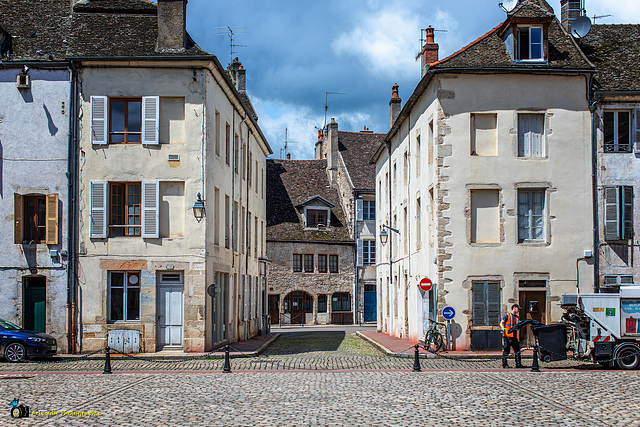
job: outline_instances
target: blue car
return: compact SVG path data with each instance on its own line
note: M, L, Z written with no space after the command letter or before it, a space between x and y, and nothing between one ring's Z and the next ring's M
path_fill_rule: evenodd
M19 362L27 360L30 357L37 357L52 356L56 354L57 350L57 344L56 339L49 335L33 331L25 330L10 322L0 319L0 355L3 355L9 362Z

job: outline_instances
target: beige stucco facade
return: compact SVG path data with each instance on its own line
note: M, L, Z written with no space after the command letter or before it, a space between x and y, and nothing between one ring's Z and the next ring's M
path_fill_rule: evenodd
M264 256L265 196L264 180L265 160L271 151L255 122L249 116L237 93L215 60L118 63L84 62L80 78L80 126L79 197L80 201L79 280L81 303L82 351L92 351L105 347L109 330L134 329L140 331L140 351L153 352L163 348L178 348L188 352L209 350L222 342L232 342L255 335L264 325L265 269L258 261ZM159 144L92 144L92 97L106 97L110 100L159 96L158 128ZM92 227L96 225L96 211L92 193L98 182L106 182L108 211L114 210L112 183L158 183L145 188L151 192L156 188L157 203L141 219L152 218L154 210L158 221L155 237L132 236L113 237L112 217L108 216L107 237L97 237ZM139 276L139 309L134 302L124 310L139 310L138 318L129 320L113 312L112 275ZM199 193L205 205L205 216L197 221L192 210ZM172 333L160 336L170 317L179 320ZM145 193L147 200L152 199L153 193ZM167 293L167 279L172 287Z
M582 74L549 75L530 73L505 73L465 74L452 72L436 74L420 95L396 133L390 137L391 159L387 147L377 159L378 228L385 224L400 230L399 234L391 232L386 246L378 245L379 329L396 336L417 340L424 336L429 316L443 322L442 309L450 305L456 313L451 325L454 349L470 349L480 336L499 338L499 324L474 321L474 284L479 283L499 283L499 314L505 314L513 303L522 303L527 291L544 297L536 313L543 313L543 322L550 323L560 320L559 295L575 291L577 284L588 288L593 282L592 260L585 251L593 251L591 188L591 124L586 92L588 78ZM518 115L534 115L544 122L543 155L526 157L518 153ZM536 197L536 209L542 208L542 217L536 216L536 230L543 232L528 240L520 238L519 218L525 197ZM434 282L434 291L422 292L417 285L426 276ZM476 305L477 314L487 310Z

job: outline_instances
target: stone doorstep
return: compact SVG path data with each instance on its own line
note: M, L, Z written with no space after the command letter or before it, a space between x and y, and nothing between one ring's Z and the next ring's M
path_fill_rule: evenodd
M170 360L174 360L178 361L182 359L208 355L208 352L194 352L188 353L177 349L175 350L163 350L152 353L129 353L133 358L138 357L147 359ZM246 351L235 351L230 348L230 356L235 358L244 357L253 357L257 356L266 350L275 340L279 338L280 334L272 334L272 337L257 348L249 349ZM70 359L81 358L81 360L104 360L104 353L98 353L84 358L83 359L82 354L58 354L54 357L62 359ZM224 359L224 346L216 348L216 352L207 356L213 359ZM115 353L111 353L110 358L114 360L132 360L131 358ZM239 342L230 344L230 346L238 345L239 346L247 345L248 341L241 341Z
M460 359L494 359L502 357L502 351L488 351L484 352L470 351L441 351L436 354L428 353L425 352L421 345L420 350L419 358L424 359L435 359L443 356L447 358ZM382 344L367 336L358 331L355 333L363 339L371 344L381 352L389 356L401 358L414 358L415 354L413 350L407 350L407 352L393 352ZM532 350L527 350L521 354L523 359L533 359L533 354ZM412 341L403 340L398 340L408 344Z

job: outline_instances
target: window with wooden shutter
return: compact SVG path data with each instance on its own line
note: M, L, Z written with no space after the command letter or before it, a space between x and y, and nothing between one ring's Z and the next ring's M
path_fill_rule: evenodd
M97 145L102 145L107 144L108 139L107 136L107 105L108 100L106 96L91 96L90 100L91 104L91 143Z
M357 266L363 266L364 264L364 248L363 239L357 239Z
M544 114L518 114L518 157L529 158L540 158L544 157Z
M158 181L151 181L149 182L142 182L142 238L159 238L159 185Z
M52 245L58 244L59 223L58 210L58 194L51 194L46 196L46 243Z
M617 240L620 238L619 229L619 221L618 223L619 213L618 192L617 187L604 187L605 223L605 240Z
M107 205L107 182L97 181L92 181L90 185L90 210L91 214L90 237L93 238L107 238L107 213L106 209Z
M363 219L363 200L361 199L356 199L356 220L358 221L362 221Z
M635 109L634 112L634 152L636 153L640 153L640 109Z
M473 281L472 292L472 320L473 326L491 326L498 325L500 320L500 282L496 281Z
M142 143L149 145L159 145L159 96L148 96L142 98L142 112L143 116L142 135Z
M23 196L14 192L14 244L21 244L23 240Z
M605 228L605 240L625 240L632 239L634 234L633 225L633 216L634 192L632 186L611 186L604 188L604 206Z

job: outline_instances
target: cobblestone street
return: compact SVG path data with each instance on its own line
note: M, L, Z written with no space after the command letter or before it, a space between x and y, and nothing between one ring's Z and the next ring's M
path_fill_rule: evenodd
M0 413L0 425L140 425L157 426L226 425L438 425L519 425L530 424L555 425L640 425L638 399L627 392L640 386L640 372L597 368L572 362L541 365L542 372L534 373L529 370L499 370L499 360L479 360L421 359L423 372L412 373L413 359L384 356L363 340L353 334L305 332L284 334L259 357L231 359L232 373L221 373L222 359L181 362L112 361L113 375L102 375L103 360L76 361L59 364L0 364L0 395L7 405ZM32 409L31 417L20 420L10 419L8 405L15 397ZM50 373L37 371L58 371L62 369L76 372ZM170 370L181 372L148 372Z

